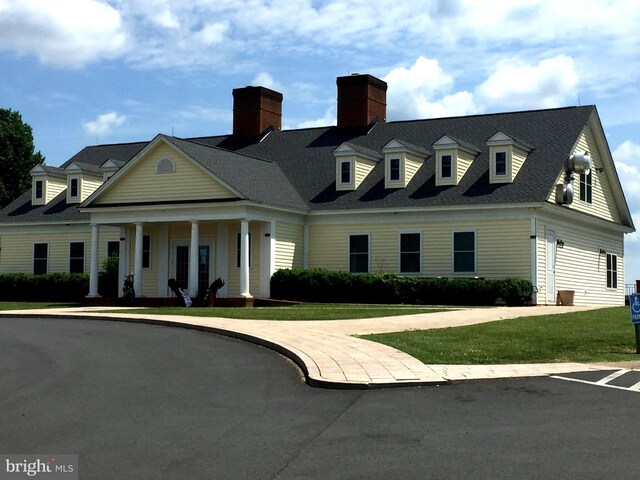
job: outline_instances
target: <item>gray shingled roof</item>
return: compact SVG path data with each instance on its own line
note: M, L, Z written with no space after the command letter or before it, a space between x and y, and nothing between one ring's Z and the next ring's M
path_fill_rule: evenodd
M262 203L311 210L461 206L472 205L542 203L546 201L567 158L595 106L554 109L398 122L378 123L367 133L329 127L282 131L273 131L258 143L245 144L230 136L203 137L184 140L164 137L246 198ZM457 186L435 186L435 159L431 153L406 189L384 189L384 162L379 162L356 191L336 191L334 150L344 142L382 155L382 147L393 139L430 151L431 145L444 134L478 148L479 153ZM489 184L489 148L485 141L499 131L506 132L533 148L512 184ZM99 166L108 159L127 161L137 154L148 142L87 147L63 164L62 169L73 161ZM31 220L37 218L61 219L73 216L69 211L76 207L63 208L62 204L27 208L30 193L25 195L0 212L0 221Z

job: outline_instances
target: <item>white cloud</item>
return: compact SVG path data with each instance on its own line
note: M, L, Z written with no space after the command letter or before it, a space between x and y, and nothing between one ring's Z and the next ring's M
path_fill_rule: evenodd
M475 111L473 95L466 91L449 94L453 84L453 79L451 75L443 71L438 61L420 56L410 68L400 67L394 68L383 78L388 84L387 100L388 106L388 119L393 120L411 118L425 118L441 116L464 115Z
M278 82L267 72L261 72L252 80L252 85L256 86L260 86L274 90L278 92L283 93L284 89L282 85Z
M94 0L67 0L63 2L53 2L49 0L4 0L0 5L0 50L13 51L21 55L36 55L42 64L66 67L77 67L90 62L119 55L124 49L126 37L119 12L110 5Z
M229 28L229 24L226 22L219 22L217 23L211 23L204 26L196 35L204 45L214 45L219 44L223 42L225 38L225 34Z
M337 113L335 107L331 107L327 109L322 117L310 120L304 120L295 122L293 126L287 124L283 125L283 129L304 128L324 127L336 124Z
M109 134L114 129L118 128L125 122L126 118L125 116L119 115L115 112L109 112L98 116L94 121L85 122L83 126L87 135L92 136L104 136Z
M505 59L498 64L495 72L476 88L475 94L478 102L492 109L506 108L511 109L549 108L563 106L569 103L575 103L576 93L579 77L575 71L573 58L562 55L542 60L535 65L527 64L515 58Z

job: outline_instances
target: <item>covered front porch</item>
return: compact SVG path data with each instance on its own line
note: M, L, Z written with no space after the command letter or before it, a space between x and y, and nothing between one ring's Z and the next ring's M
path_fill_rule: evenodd
M218 296L233 304L244 305L251 303L254 296L268 298L270 294L270 279L275 269L275 222L269 219L235 218L184 218L149 218L145 221L131 221L124 217L117 223L105 215L95 215L92 211L91 236L90 283L89 298L98 298L99 251L101 226L119 226L120 233L117 251L119 258L119 278L121 282L126 275L133 274L136 297L143 299L167 299L173 295L168 286L168 280L173 277L193 298L203 296L210 284L221 276L225 281L225 286L218 292ZM121 284L118 289L121 296Z

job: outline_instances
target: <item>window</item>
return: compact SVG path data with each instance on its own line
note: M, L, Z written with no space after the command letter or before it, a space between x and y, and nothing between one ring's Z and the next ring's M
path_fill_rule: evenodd
M110 257L115 257L119 256L120 242L118 241L108 241L107 244L107 256Z
M580 174L580 200L588 203L592 203L592 173L590 172L587 176L583 173Z
M341 161L341 183L346 184L351 183L351 162L347 161L343 161L342 163Z
M42 199L43 197L43 181L41 180L36 180L35 183L35 198L38 199Z
M241 234L240 231L237 235L236 262L236 266L239 268L241 265ZM249 238L249 249L248 247L249 253L249 268L251 268L252 246L251 232L248 236Z
M507 173L507 153L503 151L499 151L495 153L495 176L505 176Z
M472 273L476 271L475 260L475 232L454 232L454 238L453 242L454 246L453 258L454 268L454 273Z
M70 197L74 198L78 197L78 192L79 182L77 178L72 178L70 182Z
M398 158L392 158L391 160L390 158L389 169L389 177L390 181L399 181L400 179L400 159Z
M349 273L369 273L369 235L365 234L349 235Z
M402 233L400 236L400 273L419 273L421 270L421 233Z
M46 274L48 271L48 243L35 243L34 245L33 256L34 260L33 267L33 275L39 275Z
M84 273L84 242L71 242L69 245L69 273L77 273L81 274Z
M167 158L166 158L159 161L156 167L156 173L160 174L165 173L175 173L175 165L173 161Z
M442 155L441 158L441 177L444 178L452 178L452 156L450 155Z
M143 235L142 261L142 268L151 268L151 240L150 235Z
M617 289L617 256L613 254L607 254L607 288Z

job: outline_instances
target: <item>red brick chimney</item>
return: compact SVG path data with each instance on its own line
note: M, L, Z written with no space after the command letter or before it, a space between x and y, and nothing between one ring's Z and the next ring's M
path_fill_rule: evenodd
M248 86L243 88L234 89L233 92L234 103L233 108L233 136L256 136L261 135L269 126L276 130L281 130L282 107L283 94L260 86Z
M337 102L337 127L364 127L368 125L377 117L379 121L386 122L386 96L387 86L386 82L367 74L354 74L337 78L338 97Z

